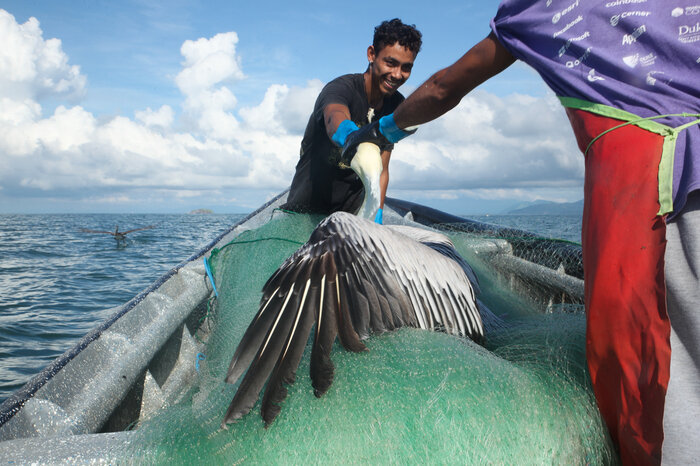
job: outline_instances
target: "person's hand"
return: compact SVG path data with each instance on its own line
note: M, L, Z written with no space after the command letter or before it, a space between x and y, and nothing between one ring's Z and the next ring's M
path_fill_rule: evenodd
M392 113L362 127L357 130L350 133L346 136L341 155L341 164L349 165L356 152L358 145L364 142L371 142L381 147L398 141L414 133L415 129L409 131L400 129L396 124Z
M381 134L379 127L379 121L376 121L363 126L357 130L348 134L344 144L340 159L341 165L351 166L349 165L355 155L358 145L365 142L373 143L381 147L391 143Z

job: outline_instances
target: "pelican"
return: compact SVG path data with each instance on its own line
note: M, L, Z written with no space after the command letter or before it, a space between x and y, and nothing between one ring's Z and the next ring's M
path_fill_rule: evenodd
M222 421L222 427L246 415L254 406L266 381L267 385L262 401L261 414L266 426L275 419L287 394L286 384L291 384L312 331L314 335L310 366L311 382L316 396L320 397L330 388L335 370L329 356L336 337L347 351L357 352L368 351L363 342L371 333L379 334L405 326L442 331L482 342L485 327L495 326L499 319L477 301L474 290L478 288L476 277L468 264L461 258L448 238L436 232L405 226L382 226L371 221L379 207L379 179L382 169L379 147L370 143L362 143L350 164L365 186L365 199L357 215L341 212L332 213L316 227L309 240L280 266L264 285L259 310L244 334L232 358L225 380L232 385L246 372Z
M114 232L101 230L94 230L82 228L81 227L80 231L86 233L99 233L112 235L114 237L118 244L126 240L126 235L132 232L144 230L151 229L155 227L155 225L151 225L144 227L132 229L126 231L120 232L117 224Z

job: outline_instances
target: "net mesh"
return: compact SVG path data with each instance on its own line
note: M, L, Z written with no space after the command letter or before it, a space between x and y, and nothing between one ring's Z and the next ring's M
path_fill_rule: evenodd
M581 303L573 299L557 306L521 295L491 263L495 255L483 252L483 242L504 238L454 225L442 226L480 277L481 300L508 324L488 335L485 347L442 333L408 329L371 337L366 343L370 351L360 354L345 352L337 342L331 356L337 372L329 392L318 400L313 394L309 376L309 346L277 419L266 429L259 415L259 403L250 414L223 430L219 425L236 389L223 381L232 353L258 308L261 287L284 259L305 242L321 217L283 214L260 228L242 233L232 243L214 252L210 260L219 292L210 320L206 359L201 362L196 383L183 401L142 422L136 430L131 456L141 462L181 464L261 464L342 463L541 464L545 463L608 464L617 461L592 396L585 365L585 320Z

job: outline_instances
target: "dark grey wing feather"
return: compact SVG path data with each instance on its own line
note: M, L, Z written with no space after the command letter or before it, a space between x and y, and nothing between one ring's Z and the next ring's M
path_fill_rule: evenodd
M259 310L243 336L231 360L225 381L232 384L236 382L249 366L273 323L275 318L279 313L289 290L288 286L283 289L282 282L292 283L298 272L298 269L291 267L287 261L277 271L264 287L264 291Z
M338 291L338 306L336 314L336 318L338 329L338 335L341 345L346 349L350 351L357 352L365 351L367 349L361 341L360 330L356 330L353 326L353 314L362 326L361 311L351 312L354 310L350 307L351 293L348 283L343 274L339 273L337 276L336 283Z
M271 325L257 326L258 320L251 325L255 328L256 340L260 340L260 345L227 411L225 417L227 421L240 418L251 410L258 398L263 386L271 374L277 363L299 309L302 298L298 283L293 282L298 276L300 283L306 283L309 272L309 265L307 260L296 272L290 275L291 283L284 295L279 311L273 316ZM230 368L226 379L234 379ZM263 338L259 339L257 334L264 332ZM230 365L235 369L238 363Z
M292 325L284 341L283 349L276 363L275 368L266 387L262 402L261 413L266 424L271 423L280 411L280 404L287 396L286 385L294 383L296 371L307 343L311 328L314 322L314 308L317 304L320 293L320 277L318 273L321 268L320 261L311 265L312 271L301 292L301 299L296 308L292 321Z
M319 305L315 311L316 323L310 366L310 375L315 396L320 397L329 389L333 379L334 369L330 356L331 348L338 334L337 317L339 302L336 283L337 273L331 253L325 253L321 258L323 274L320 284L320 291L318 301Z
M294 382L297 369L310 335L314 334L311 353L310 374L315 395L322 396L332 384L334 369L330 354L336 337L347 350L358 352L367 350L361 340L373 333L379 333L405 326L438 330L479 340L483 337L483 326L470 280L462 264L451 256L449 239L433 233L413 233L434 246L430 247L410 238L411 231L396 231L339 211L317 225L308 242L283 263L265 284L259 310L240 342L230 364L226 381L233 384L245 373L225 416L223 425L247 414L255 404L266 381L261 410L265 423L269 424L280 413L280 405L287 394L286 386Z

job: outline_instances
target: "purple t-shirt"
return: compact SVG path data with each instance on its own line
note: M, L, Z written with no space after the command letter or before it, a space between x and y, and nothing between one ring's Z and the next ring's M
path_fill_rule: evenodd
M683 113L700 114L700 0L502 0L491 26L498 39L512 55L533 67L558 96L576 98L624 110L642 117ZM688 193L700 188L700 125L692 125L679 134L675 152L673 185L674 213L678 213L685 203ZM654 121L673 127L689 123L693 118L672 117Z

